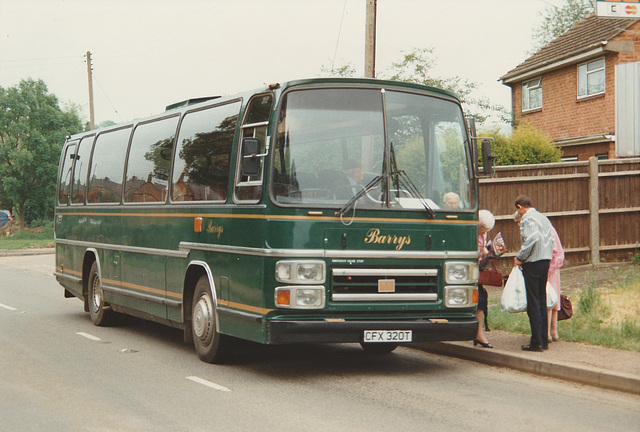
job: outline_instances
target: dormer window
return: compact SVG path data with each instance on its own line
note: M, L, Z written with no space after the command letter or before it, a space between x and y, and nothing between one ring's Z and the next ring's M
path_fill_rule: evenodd
M540 77L523 83L522 100L522 110L525 111L531 110L538 109L542 108L542 95L541 78Z
M605 92L605 58L600 58L595 60L578 65L577 72L577 81L578 85L577 94L578 99L595 95L600 94Z

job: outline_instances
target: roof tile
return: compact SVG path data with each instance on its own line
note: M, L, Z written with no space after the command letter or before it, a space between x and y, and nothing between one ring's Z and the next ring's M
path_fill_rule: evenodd
M640 20L632 19L617 19L597 17L593 14L581 21L569 30L539 50L520 64L499 78L503 81L527 71L535 69L596 48L602 45L602 41L609 41Z

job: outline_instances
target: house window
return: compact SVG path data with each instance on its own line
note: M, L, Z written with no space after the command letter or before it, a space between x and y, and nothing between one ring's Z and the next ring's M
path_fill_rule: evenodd
M542 95L541 78L537 78L523 83L523 93L522 110L525 111L529 110L538 109L542 107Z
M603 93L605 92L605 61L603 57L602 58L578 65L577 73L578 91L578 98L581 98Z

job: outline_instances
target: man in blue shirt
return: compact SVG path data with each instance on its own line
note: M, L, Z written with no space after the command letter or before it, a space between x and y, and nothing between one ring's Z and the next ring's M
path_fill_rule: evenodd
M520 215L521 248L514 258L514 265L521 266L525 282L527 301L527 313L529 318L531 330L531 338L530 343L522 346L523 351L542 351L548 348L548 339L546 293L547 275L554 245L551 222L533 207L531 199L523 194L516 198L515 205L517 211Z

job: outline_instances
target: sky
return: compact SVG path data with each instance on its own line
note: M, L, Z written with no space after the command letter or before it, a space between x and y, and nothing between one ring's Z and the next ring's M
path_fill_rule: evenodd
M61 104L76 104L85 120L89 120L89 98L86 52L92 55L95 124L110 120L119 123L160 113L169 104L195 97L231 94L293 79L323 76L322 70L349 64L356 70L356 76L364 76L366 0L0 0L0 87L11 87L28 78L42 79ZM500 77L526 59L533 48L532 35L546 9L562 4L562 0L377 0L376 77L389 76L391 65L416 48L433 48L437 64L433 74L443 78L456 76L479 84L475 97L487 97L491 103L511 108L510 89L499 82Z

